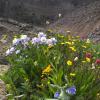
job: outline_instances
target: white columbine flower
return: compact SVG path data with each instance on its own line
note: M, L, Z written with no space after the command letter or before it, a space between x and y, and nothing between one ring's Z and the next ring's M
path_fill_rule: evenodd
M57 41L55 38L51 38L53 45L55 45Z
M14 38L13 43L13 45L18 45L20 41L20 39L16 38Z
M20 40L21 38L21 43L24 45L28 44L28 43L30 39L31 38L27 37L27 35L21 35Z
M23 39L21 40L22 44L28 44L28 43L30 39L28 36L26 39Z
M40 43L40 38L39 38L36 37L32 38L32 42L31 40L32 44Z
M40 40L40 44L45 44L47 39L45 38L47 37L41 37Z

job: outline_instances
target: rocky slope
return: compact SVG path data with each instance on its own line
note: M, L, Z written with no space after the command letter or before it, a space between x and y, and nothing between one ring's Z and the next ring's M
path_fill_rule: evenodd
M95 28L99 26L100 20L100 0L19 0L21 1L15 0L0 0L0 17L7 18L5 19L11 18L18 21L26 23L29 23L37 25L46 25L46 23L47 19L51 23L50 27L53 27L53 29L62 31L69 30L73 31L74 32L83 33L87 33L95 30ZM60 13L62 14L62 18L60 20L58 16L59 12ZM60 26L60 30L59 28ZM13 28L12 29L13 31Z
M37 25L41 24L42 21L42 24L45 20L46 19L50 19L52 20L56 18L57 13L62 12L66 11L64 10L69 10L73 9L73 3L72 5L69 1L71 0L18 0L20 1L16 0L0 0L0 16L3 17L8 18L12 18L19 21L22 21L35 24L39 24Z
M53 30L58 31L64 32L68 30L72 31L72 32L80 34L81 32L81 34L85 34L93 32L98 28L99 34L100 32L100 0L95 1L97 0L93 1L88 4L81 6L77 6L76 9L73 10L73 11L66 13L68 12L66 12L64 17L50 25L50 26Z

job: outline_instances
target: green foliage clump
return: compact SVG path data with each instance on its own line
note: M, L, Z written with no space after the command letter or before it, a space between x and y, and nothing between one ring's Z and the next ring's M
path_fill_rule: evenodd
M47 35L41 32L40 32L37 37L35 37L31 39L25 35L22 35L21 37L13 39L13 44L11 48L6 52L7 58L11 66L7 73L3 76L3 80L5 81L8 95L8 100L10 100L14 98L19 98L22 100L46 100L46 98L56 98L53 100L97 100L97 95L100 94L100 76L99 72L100 66L100 53L98 45L94 45L89 39L82 41L79 37L75 37L68 35L69 36L65 36L58 34L54 35L55 37L56 38L52 38L52 36L45 36ZM56 95L54 96L55 92L59 93L56 97ZM54 99L49 99L52 100Z

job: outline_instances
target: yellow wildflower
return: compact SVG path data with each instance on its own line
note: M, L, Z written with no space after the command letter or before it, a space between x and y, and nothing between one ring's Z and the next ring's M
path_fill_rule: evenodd
M74 77L76 74L74 73L69 73L71 74L69 75Z
M49 73L50 73L52 69L50 63L42 72L42 74Z
M91 61L91 59L87 57L86 56L86 61L89 62Z
M76 51L75 47L69 47L71 50L75 52Z
M71 45L73 43L69 42L65 42L66 44Z
M67 61L67 65L71 66L72 64L73 66L73 62L69 60Z

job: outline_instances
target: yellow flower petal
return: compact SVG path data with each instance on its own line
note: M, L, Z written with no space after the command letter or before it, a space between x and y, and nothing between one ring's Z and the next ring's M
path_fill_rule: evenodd
M66 44L71 45L73 43L69 42L65 42Z
M51 72L52 69L50 63L42 72L42 74L48 73Z
M86 56L86 61L89 62L91 62L91 59L87 57Z
M73 73L70 73L70 76L75 76L77 74Z
M68 67L69 66L73 65L73 62L69 60L67 62Z
M75 47L69 47L71 50L75 52L76 51Z

